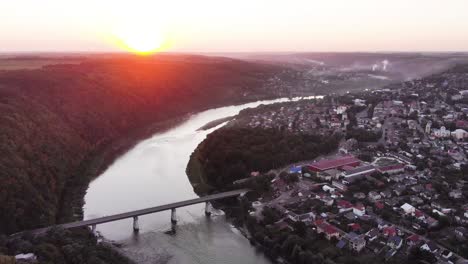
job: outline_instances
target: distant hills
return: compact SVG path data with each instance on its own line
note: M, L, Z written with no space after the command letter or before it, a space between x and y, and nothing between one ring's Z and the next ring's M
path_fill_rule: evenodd
M381 53L359 52L306 52L302 53L264 53L260 54L238 53L225 54L229 56L253 61L270 62L317 68L324 71L328 71L332 69L342 72L351 71L371 71L385 75L390 75L399 80L404 80L410 78L418 78L426 76L430 74L442 71L456 64L468 62L468 53L442 53L444 52L422 53L411 52L405 53L397 53L389 52Z

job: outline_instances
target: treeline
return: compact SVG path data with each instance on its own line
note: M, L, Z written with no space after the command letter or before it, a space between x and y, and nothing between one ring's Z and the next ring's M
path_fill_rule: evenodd
M97 239L90 231L85 228L79 228L72 232L68 230L58 229L51 229L46 236L35 236L26 234L23 236L12 239L8 239L4 236L0 235L0 261L2 253L12 256L23 253L32 253L36 255L38 263L51 264L60 263L81 264L85 263L92 264L116 263L123 264L128 264L133 263L127 258L115 250L111 245L106 242L102 243L98 243Z
M196 174L209 184L218 188L226 187L235 181L244 178L253 171L267 172L268 170L278 168L297 161L312 159L321 154L328 153L336 149L339 142L339 136L322 136L291 133L274 129L256 129L233 127L226 127L215 131L207 136L207 137L197 148L191 156L187 171L189 175Z
M101 159L102 152L116 152L127 147L136 140L154 131L150 129L155 122L167 122L182 115L212 107L276 97L274 92L268 90L265 81L282 72L283 68L270 65L256 64L236 60L186 56L166 56L162 59L155 58L91 59L75 65L57 65L35 70L0 71L0 233L9 233L71 220L73 214L80 213L81 201L72 208L72 203L77 196L81 200L89 182L100 171L90 165ZM122 146L116 143L130 137L134 137Z
M355 128L357 129L348 129L346 132L346 139L354 138L355 139L359 142L376 142L382 137L382 133L381 131L375 132L360 128Z

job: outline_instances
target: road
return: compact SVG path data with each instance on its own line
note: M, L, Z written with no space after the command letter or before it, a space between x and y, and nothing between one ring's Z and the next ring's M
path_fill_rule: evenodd
M132 218L138 216L145 215L168 210L175 208L183 207L195 204L217 200L225 198L234 197L249 191L248 189L240 189L206 196L198 198L167 204L154 207L137 210L103 217L92 219L61 224L33 230L28 231L35 235L42 234L46 232L53 227L57 227L67 229L87 226L91 226L124 219L128 218ZM19 235L25 231L17 233L12 236Z

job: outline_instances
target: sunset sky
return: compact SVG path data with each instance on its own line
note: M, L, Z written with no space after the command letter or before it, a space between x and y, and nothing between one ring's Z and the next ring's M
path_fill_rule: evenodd
M115 1L69 0L0 0L0 52L35 51L118 51L132 46L136 49L149 49L156 45L161 50L184 52L210 52L303 51L468 51L468 0L462 0L322 0L237 0L233 1L215 0Z

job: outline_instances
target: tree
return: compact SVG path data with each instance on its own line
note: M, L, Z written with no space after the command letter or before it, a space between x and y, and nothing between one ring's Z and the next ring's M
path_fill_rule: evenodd
M294 222L293 226L295 233L301 237L305 237L307 230L307 228L304 222L300 221L295 221L297 222Z
M414 111L410 113L408 117L410 118L408 119L417 120L418 120L418 112L416 111Z
M416 263L420 261L426 261L430 263L435 263L437 260L433 254L425 250L422 250L418 247L413 247L410 251L409 255L408 256L408 262L411 263Z

